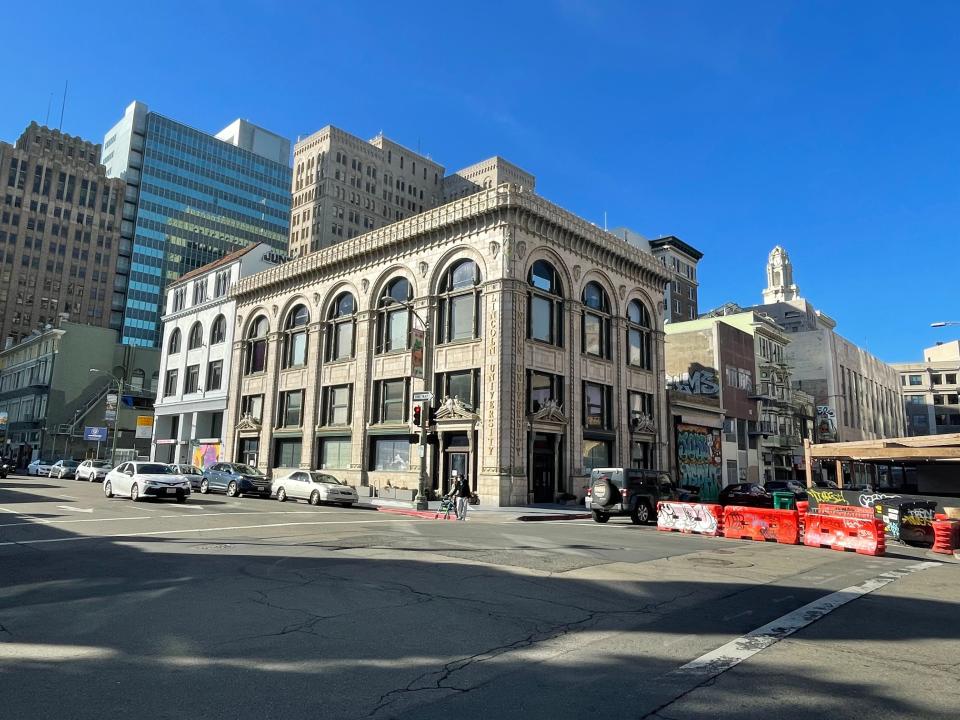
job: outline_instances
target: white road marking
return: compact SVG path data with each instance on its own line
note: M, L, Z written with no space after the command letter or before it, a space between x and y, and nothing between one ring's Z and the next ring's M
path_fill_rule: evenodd
M93 513L93 508L81 508L63 505L58 505L57 508L63 509L74 512Z
M62 496L54 496L59 499L72 500L77 500L78 498L71 496L64 496L60 495Z
M30 526L54 524L58 525L63 524L105 522L114 522L134 520L149 520L169 518L234 516L239 515L272 515L279 514L286 515L291 514L295 515L308 514L335 514L335 511L303 510L305 511L274 511L252 512L220 512L202 513L184 516L179 514L102 518L80 519L71 519L67 520L56 518L51 519L39 518L33 521L25 521L12 523L0 524L0 528L20 526ZM148 510L144 507L138 506L138 510ZM7 512L15 512L11 510Z
M125 538L133 540L140 537L187 533L197 533L270 528L293 526L333 525L354 524L378 524L408 522L405 520L391 520L327 521L296 522L224 527L169 530L142 532L119 533L107 535L98 535L5 542L0 542L0 547L6 546L40 544L94 540Z
M1 511L14 514L19 514L17 511L3 507L0 507L0 511Z
M721 674L756 654L822 618L834 610L854 600L918 571L940 566L940 562L922 562L906 566L900 570L889 571L855 586L851 586L825 596L744 635L684 665L673 672L675 674L695 676L705 681Z

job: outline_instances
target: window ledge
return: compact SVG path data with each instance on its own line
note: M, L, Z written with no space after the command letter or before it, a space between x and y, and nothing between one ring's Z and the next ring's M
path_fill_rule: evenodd
M472 338L455 340L445 341L436 344L437 348L452 346L460 346L472 344L479 344L482 338L474 337Z

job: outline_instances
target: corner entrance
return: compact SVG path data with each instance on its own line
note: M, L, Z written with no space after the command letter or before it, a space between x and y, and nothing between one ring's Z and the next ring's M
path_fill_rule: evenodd
M561 466L561 444L562 436L555 434L534 432L531 437L530 490L534 503L551 503L555 501L558 488L557 483Z

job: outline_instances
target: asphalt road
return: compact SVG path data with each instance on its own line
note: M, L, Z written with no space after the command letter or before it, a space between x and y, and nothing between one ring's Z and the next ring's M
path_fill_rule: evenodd
M99 483L12 477L0 483L0 718L30 720L44 718L258 718L404 718L664 718L957 718L960 704L960 565L931 563L928 553L895 548L883 559L807 548L663 533L615 520L604 526L587 521L521 523L502 513L477 513L466 523L434 521L362 510L194 494L186 505L104 498Z

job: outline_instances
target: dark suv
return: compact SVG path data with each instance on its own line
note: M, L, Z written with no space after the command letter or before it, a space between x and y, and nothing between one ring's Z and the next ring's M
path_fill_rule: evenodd
M232 497L248 494L256 494L263 498L269 498L271 494L271 478L256 468L252 468L244 464L223 462L213 464L203 471L199 489L201 493L221 491Z
M592 470L586 502L587 509L591 510L593 518L597 523L606 523L612 515L629 515L634 524L656 523L656 509L658 501L677 500L682 499L676 488L665 473L659 471L628 468L597 468Z

